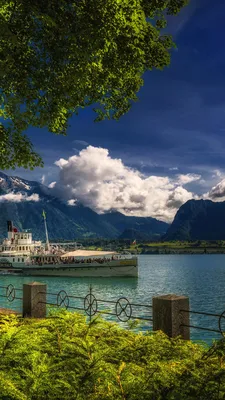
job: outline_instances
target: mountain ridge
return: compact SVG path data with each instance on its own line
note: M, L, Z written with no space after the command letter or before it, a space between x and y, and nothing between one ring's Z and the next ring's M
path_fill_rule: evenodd
M39 195L39 201L32 200L26 201L18 201L0 200L0 238L6 237L6 220L12 220L17 228L22 229L32 229L34 239L44 239L44 227L42 214L42 210L45 209L49 234L49 239L63 239L68 240L85 237L94 237L119 238L125 229L133 229L142 232L144 236L150 240L163 234L165 234L168 227L167 223L151 218L127 216L115 211L104 214L98 214L93 210L78 203L74 206L68 205L64 201L53 195L52 189L38 182L20 178L17 176L8 176L0 171L0 196L9 195L21 195L30 199L35 199L34 195Z
M177 240L225 240L225 202L214 202L210 200L194 200L192 199L183 204L177 212L173 221L165 235L161 238L168 241Z

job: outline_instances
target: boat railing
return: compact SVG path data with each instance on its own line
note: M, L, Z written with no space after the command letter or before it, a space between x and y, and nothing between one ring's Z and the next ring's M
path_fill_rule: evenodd
M48 254L40 253L42 254L34 254L29 257L29 261L28 264L37 265L46 265L51 264L55 265L64 264L69 264L73 265L80 264L92 264L96 263L99 264L106 263L110 263L114 261L125 260L136 259L136 257L134 256L130 256L129 258L125 257L120 257L120 255L112 255L114 256L100 258L100 257L78 258L74 256L65 257L64 258L62 253L58 253Z

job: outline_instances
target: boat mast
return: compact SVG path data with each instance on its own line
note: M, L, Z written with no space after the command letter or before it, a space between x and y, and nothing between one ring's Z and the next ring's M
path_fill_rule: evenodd
M46 219L46 214L44 210L43 211L42 216L43 214L45 228L46 240L46 250L49 250L49 242L48 233Z

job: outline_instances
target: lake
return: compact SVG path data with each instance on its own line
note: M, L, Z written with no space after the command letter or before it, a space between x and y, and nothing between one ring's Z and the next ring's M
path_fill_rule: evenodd
M0 276L0 286L6 286L11 283L17 288L22 288L22 284L34 281L44 282L48 285L47 292L56 293L60 290L64 290L70 295L85 297L88 292L91 283L93 289L93 293L98 299L116 300L122 296L127 297L131 302L151 305L152 301L152 296L171 293L189 296L190 300L190 309L194 311L199 311L219 314L225 310L225 254L220 255L145 255L139 256L139 278L58 278L54 277L48 278L39 278L11 276ZM191 316L191 324L195 325L199 325L207 328L218 329L218 318L202 316L196 314ZM219 334L195 329L191 329L191 339L195 341L203 340L209 343L214 339L221 338ZM15 300L11 304L4 298L0 296L0 306L21 309L21 300ZM146 314L147 309L143 309L135 315L147 315L149 318L151 314ZM146 322L141 329L145 330L150 329L150 324ZM56 296L49 296L47 301L55 302ZM0 294L5 293L4 289L0 289ZM17 296L20 297L21 293L17 291ZM73 304L79 306L77 302Z

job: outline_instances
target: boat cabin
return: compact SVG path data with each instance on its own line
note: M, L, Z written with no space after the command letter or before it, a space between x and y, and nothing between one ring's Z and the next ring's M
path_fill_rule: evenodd
M14 228L12 221L7 221L7 230L8 228L7 238L3 240L2 244L0 246L0 252L14 252L29 253L35 249L36 248L40 248L41 246L41 241L33 241L32 238L32 233L31 231L27 229L20 232L18 230L15 226Z

